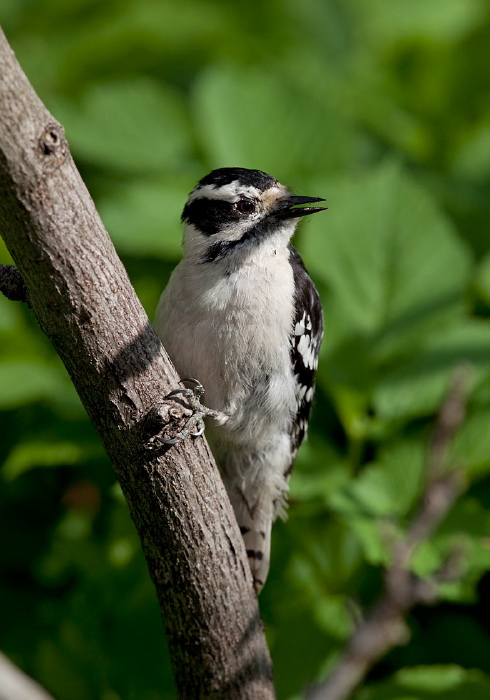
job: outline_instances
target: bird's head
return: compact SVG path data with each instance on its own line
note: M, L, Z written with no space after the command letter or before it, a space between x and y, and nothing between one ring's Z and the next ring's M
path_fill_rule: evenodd
M318 197L295 196L283 185L269 175L259 170L239 168L222 168L213 171L200 180L190 195L182 213L182 219L185 224L184 243L185 254L196 258L203 263L210 263L229 258L241 258L268 240L274 245L278 242L286 247L296 227L299 218L325 209L325 207L301 206L325 200Z

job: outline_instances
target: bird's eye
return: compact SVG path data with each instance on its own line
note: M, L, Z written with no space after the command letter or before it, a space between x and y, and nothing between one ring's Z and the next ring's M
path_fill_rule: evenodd
M252 200L248 199L243 199L236 202L236 207L240 213L247 214L252 213L255 209L255 204Z

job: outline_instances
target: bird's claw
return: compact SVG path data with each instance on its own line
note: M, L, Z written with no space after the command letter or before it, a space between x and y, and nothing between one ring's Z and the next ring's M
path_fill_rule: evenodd
M203 435L205 431L205 425L203 421L201 421L199 428L197 432L190 433L192 437L199 437Z
M158 445L170 446L178 444L180 440L176 438L168 438L170 439L164 438L158 438Z
M165 445L175 445L190 435L192 437L199 437L203 435L205 431L204 417L220 418L220 412L209 408L203 405L200 400L205 391L203 386L196 378L187 378L182 380L185 383L193 384L192 388L186 387L174 389L164 399L170 399L178 396L182 396L185 402L193 412L187 423L185 428L179 432L172 438L161 438L160 442ZM198 430L191 430L195 425Z
M151 412L152 421L148 422L152 436L148 442L147 449L154 450L163 447L170 447L178 444L188 436L196 438L202 436L205 431L205 425L204 418L210 417L223 425L229 417L219 411L204 406L200 400L204 393L204 386L195 378L182 379L183 383L191 384L193 388L183 387L172 390L165 398L165 403L168 399L173 399L192 412L184 428L170 438L166 438L159 435L171 421L171 416L176 419L168 409L168 404L164 403L160 406L167 408L163 415L157 406ZM177 419L182 420L181 415Z

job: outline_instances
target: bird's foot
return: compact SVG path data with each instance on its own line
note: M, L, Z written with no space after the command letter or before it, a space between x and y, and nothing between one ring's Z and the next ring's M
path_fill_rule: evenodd
M172 445L176 444L190 435L192 437L198 437L204 434L205 428L204 418L209 417L214 418L219 420L222 414L218 411L208 408L201 403L201 399L205 391L203 386L197 379L191 378L187 378L182 381L193 385L192 388L187 387L174 389L165 397L167 400L177 396L182 397L192 411L192 414L187 423L185 428L179 432L172 438L164 440L164 444Z
M181 381L188 384L192 384L192 388L186 387L178 388L170 392L165 398L165 403L153 408L148 417L154 425L157 421L161 424L158 433L173 419L182 419L182 415L177 416L174 411L168 409L168 400L174 400L184 408L187 415L190 410L191 414L187 419L185 427L172 437L164 437L154 434L147 444L148 450L177 444L189 436L198 437L204 434L205 428L204 418L210 417L222 424L226 421L227 417L219 411L206 407L200 402L205 390L203 386L197 379L188 378Z

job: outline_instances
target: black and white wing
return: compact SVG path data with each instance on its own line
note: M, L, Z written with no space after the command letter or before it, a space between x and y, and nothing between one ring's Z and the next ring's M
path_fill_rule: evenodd
M297 412L292 428L292 462L286 476L290 474L296 453L306 434L314 390L319 350L323 335L323 312L318 292L313 282L309 276L297 251L290 245L290 261L293 271L295 290L294 300L295 306L295 314L291 338L291 356L294 374L297 384Z

